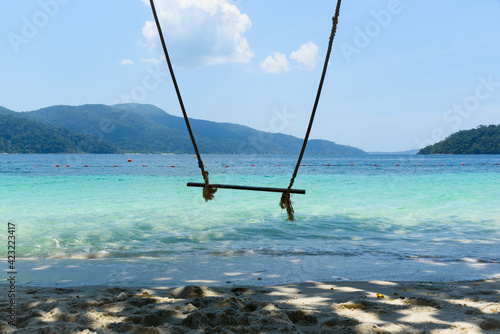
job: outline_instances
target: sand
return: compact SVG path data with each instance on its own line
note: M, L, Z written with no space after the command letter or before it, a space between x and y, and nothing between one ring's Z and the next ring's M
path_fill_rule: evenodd
M17 328L8 324L8 301L5 297L7 286L0 285L2 292L0 322L0 333L55 333L59 334L122 333L142 333L149 334L178 333L500 333L500 278L475 282L445 283L417 282L336 282L328 283L310 282L277 286L242 286L208 287L204 286L128 288L103 286L90 286L66 288L18 287L15 295Z

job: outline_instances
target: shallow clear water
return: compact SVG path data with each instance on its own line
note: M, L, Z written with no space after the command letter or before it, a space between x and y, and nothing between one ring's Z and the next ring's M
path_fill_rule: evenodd
M198 279L217 284L225 281L250 283L248 277L259 275L266 279L263 283L275 284L307 280L359 280L382 279L417 280L461 280L491 277L500 274L500 164L500 156L415 156L371 155L359 157L306 157L293 187L307 190L307 195L293 195L296 222L287 222L285 213L278 207L280 194L220 189L214 202L204 203L200 188L187 188L187 181L202 182L196 159L189 155L0 155L0 222L7 230L7 222L16 223L17 261L27 266L25 284L50 279L31 274L34 265L50 264L55 271L58 267L92 270L100 266L103 274L98 280L70 278L68 284L114 283L135 284L141 278L137 273L145 270L174 284ZM287 187L294 166L296 156L260 156L204 155L204 161L213 183ZM6 247L2 247L0 256L6 258Z

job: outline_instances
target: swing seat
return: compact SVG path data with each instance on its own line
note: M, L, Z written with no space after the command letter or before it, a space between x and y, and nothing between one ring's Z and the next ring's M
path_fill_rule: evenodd
M248 190L254 191L275 192L282 193L287 191L287 188L262 187L248 186L231 185L215 184L209 184L209 186L217 188L225 189ZM189 187L199 187L204 188L206 184L204 183L188 182L187 185ZM290 189L290 193L297 194L304 194L307 192L302 189Z

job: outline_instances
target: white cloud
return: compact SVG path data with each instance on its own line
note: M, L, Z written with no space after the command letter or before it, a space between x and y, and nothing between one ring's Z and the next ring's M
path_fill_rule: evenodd
M314 42L309 42L302 45L298 50L291 53L290 58L298 63L308 70L313 70L316 66L316 62L318 59L318 47Z
M291 53L290 55L290 59L295 61L299 66L310 71L316 67L316 63L318 59L318 47L313 42L309 42L302 45L298 50ZM261 69L266 72L276 74L286 71L290 71L290 63L288 60L286 55L278 52L274 52L272 56L268 56L261 64Z
M260 65L262 70L266 72L266 73L270 73L277 74L283 71L289 71L289 63L287 59L286 55L278 52L274 52L272 56L268 56Z
M132 65L134 64L133 60L129 59L123 59L120 64L121 66L128 65Z
M218 64L228 62L235 62L246 63L254 56L246 39L243 35L251 26L251 21L247 15L241 13L235 5L230 4L228 0L156 0L155 4L169 52L173 62L184 67L193 67ZM156 26L154 21L147 21L142 30L143 35L150 44L155 46L160 45ZM146 5L150 1L142 0Z

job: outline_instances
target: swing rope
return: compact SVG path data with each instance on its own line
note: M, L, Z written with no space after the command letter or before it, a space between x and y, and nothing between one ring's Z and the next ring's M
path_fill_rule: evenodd
M333 19L332 28L327 52L323 68L323 70L316 97L308 126L300 154L287 190L282 193L282 196L279 204L282 209L286 209L289 221L294 221L294 210L292 204L290 191L293 185L299 169L307 144L314 120L322 89L326 74L330 56L332 50L333 42L336 32L340 10L341 0L338 0L335 15Z
M170 73L175 89L177 96L183 115L195 152L198 161L198 165L201 171L205 183L203 191L203 198L207 201L212 200L217 189L209 184L209 172L205 170L204 165L202 160L194 137L187 114L179 88L176 79L171 61L169 56L164 38L158 17L153 0L150 0L151 7L161 41L166 60L169 68Z
M294 221L294 210L292 204L291 198L292 188L300 166L307 144L312 127L323 86L332 49L334 37L335 37L340 11L341 0L337 0L335 15L332 20L332 29L329 41L327 52L319 85L306 134L304 140L289 186L282 192L282 196L280 202L280 207L287 210L288 220ZM175 76L162 31L154 3L154 0L150 0L151 7L161 41L163 49L177 96L183 115L198 161L198 165L201 171L205 183L203 187L203 196L206 201L212 200L217 189L217 185L210 185L208 175L210 174L205 169L193 134L187 114ZM268 189L260 188L261 191L269 191ZM234 188L234 186L225 186L223 187ZM243 189L241 186L239 189Z

